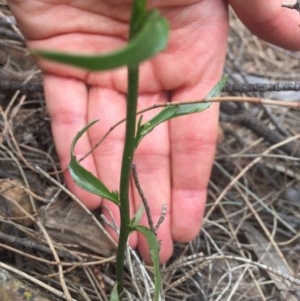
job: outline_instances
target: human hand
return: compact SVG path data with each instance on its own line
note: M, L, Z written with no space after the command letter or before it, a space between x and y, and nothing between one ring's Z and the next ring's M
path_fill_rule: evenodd
M173 250L173 241L189 241L198 234L203 216L206 198L206 190L214 155L217 133L218 107L214 104L210 109L200 114L181 117L161 125L143 140L136 153L134 158L142 188L149 202L154 223L159 219L163 203L167 205L167 215L158 232L158 238L162 240L160 259L165 262L171 255ZM227 2L220 0L199 1L193 0L167 0L163 1L149 0L151 6L159 7L170 23L170 38L167 50L141 66L139 110L157 103L181 100L193 100L203 98L219 79L222 72L225 57L228 25L227 14ZM88 152L113 124L125 116L126 69L119 69L111 72L93 73L38 59L38 63L44 72L44 81L46 100L51 120L54 139L62 168L68 166L71 141L79 130L94 119L101 119L77 144L76 151L78 159ZM27 45L31 48L54 50L77 53L104 53L121 47L126 43L131 1L72 1L26 1L10 0L9 3L27 40ZM118 190L120 167L123 147L124 127L120 126L87 158L82 162L85 167L100 178L111 190ZM257 26L270 17L267 13L269 6L264 13L258 14L261 9L261 1L251 1L251 11L245 1L230 1L242 18L257 33L267 36L268 28L274 28L278 18L264 28ZM103 202L100 198L84 191L75 185L67 171L64 176L69 188L91 209L98 207ZM130 239L132 247L137 246L145 259L149 260L147 245L143 238L135 234ZM136 190L131 188L132 214L138 209L141 203ZM112 211L117 223L119 219L118 208L104 200L103 203ZM280 8L280 1L273 1L271 13L277 15ZM154 115L154 111L144 115L144 120ZM147 223L144 217L141 222ZM276 42L277 35L272 42Z

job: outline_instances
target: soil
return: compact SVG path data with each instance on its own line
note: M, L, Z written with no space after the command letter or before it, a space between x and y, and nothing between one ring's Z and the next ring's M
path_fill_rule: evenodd
M299 144L300 118L299 110L287 107L273 107L241 103L222 106L220 140L209 187L209 194L204 225L199 237L189 244L177 244L173 258L162 269L164 295L166 300L233 300L254 300L295 301L300 299L300 148ZM65 191L51 134L49 119L45 106L40 71L26 50L22 36L14 24L6 5L0 1L0 177L0 300L7 301L33 300L37 301L58 300L68 300L62 295L68 291L75 300L107 300L115 279L115 265L114 246L99 223L101 219L99 212L85 212ZM287 51L261 41L246 30L232 13L231 18L231 30L225 71L229 76L229 82L242 83L265 80L269 83L299 81L300 68L299 62L300 54ZM152 281L136 276L142 273L152 276L152 269L141 263L137 253L131 250L128 256L131 260L128 264L125 283L132 300L147 300L147 292L151 289ZM250 92L242 95L299 101L299 93L282 94ZM253 122L240 122L246 114ZM278 142L291 147L286 148L278 146ZM275 133L277 139L269 139ZM92 240L87 233L93 233ZM288 138L294 142L287 144ZM45 172L37 170L36 165ZM295 33L300 29L296 26Z

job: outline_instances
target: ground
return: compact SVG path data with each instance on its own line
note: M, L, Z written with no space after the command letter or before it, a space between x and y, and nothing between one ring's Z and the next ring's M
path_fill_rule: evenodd
M234 104L222 104L220 139L209 189L209 197L203 229L199 236L189 244L178 244L173 257L168 264L161 267L165 300L233 300L254 300L295 301L300 299L300 221L300 148L299 144L300 122L299 110L287 107L267 106L242 103ZM91 214L76 206L64 189L50 132L49 121L45 107L41 84L41 74L24 46L23 39L13 21L4 1L0 1L0 211L0 300L7 301L35 300L40 301L64 299L61 293L69 291L75 300L107 300L115 278L115 260L113 248L98 224L99 213ZM225 73L229 75L229 83L271 83L299 81L299 54L286 51L268 44L251 35L232 14L231 28ZM142 273L152 275L151 268L141 263L136 253L132 250L128 255L131 260L126 275L126 286L133 300L147 300L147 293L152 287L151 279L136 277ZM299 102L299 93L293 92L228 92L223 95L253 96ZM92 231L97 237L90 241L85 231ZM36 165L45 172L37 170ZM56 182L49 180L50 175Z

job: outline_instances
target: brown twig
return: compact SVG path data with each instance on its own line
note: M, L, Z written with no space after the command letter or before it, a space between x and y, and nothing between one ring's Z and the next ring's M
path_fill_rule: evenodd
M248 112L242 112L244 113L233 115L222 115L221 118L222 121L240 124L250 129L256 134L261 137L262 137L272 145L280 142L285 138L276 131L270 129L266 126L252 114ZM298 145L294 142L282 145L280 148L284 151L289 155L293 155L299 157L300 157L300 149L298 149Z
M300 138L300 134L299 134L292 137L290 137L281 142L274 145L273 145L267 149L259 156L258 156L249 163L245 168L241 170L237 176L232 179L232 180L222 192L218 197L211 208L210 208L206 214L206 218L208 219L216 207L227 193L240 178L251 168L260 161L263 157L267 155L274 150L284 144L291 142Z
M300 82L292 81L287 82L267 83L263 84L257 83L252 84L248 83L227 83L223 90L221 91L225 92L236 93L255 92L259 92L262 93L266 92L270 92L277 91L275 92L288 91L300 91Z
M300 91L300 82L296 81L291 81L287 82L281 82L264 84L256 83L252 84L246 83L227 83L222 92L238 93L251 92L268 92L293 91ZM43 93L43 87L42 83L36 80L25 82L26 79L21 79L1 72L0 75L0 90L5 91L14 91L19 90L25 93L28 92L34 92Z
M213 103L215 102L219 103L226 102L246 102L255 104L272 105L282 107L287 107L295 109L300 109L300 102L290 101L291 102L285 101L281 101L269 99L266 99L258 97L249 97L229 96L224 97L216 97L208 99L204 99L192 101L169 102L161 104L156 104L139 111L136 113L139 115L151 110L158 108L162 108L174 105L194 104L204 102L209 102ZM79 162L83 160L95 150L106 138L116 127L123 123L127 119L123 118L112 126L106 133L91 149L88 153L79 159Z
M132 164L132 173L135 185L141 198L142 202L144 206L148 222L150 230L154 233L156 233L155 230L151 214L150 208L148 204L148 202L141 187L138 177L137 173L136 166L135 164Z
M19 276L20 277L24 278L25 280L29 281L51 293L56 296L65 298L64 293L39 280L34 277L33 277L26 273L15 268L4 263L0 262L0 268L2 268ZM73 298L69 299L72 301L76 301L77 300Z

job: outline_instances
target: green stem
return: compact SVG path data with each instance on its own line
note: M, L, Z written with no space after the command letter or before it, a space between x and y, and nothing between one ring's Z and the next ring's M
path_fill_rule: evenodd
M132 161L135 148L135 139L136 117L138 93L138 76L139 78L138 66L128 66L128 87L127 102L126 125L125 143L124 147L120 180L120 190L119 188L120 196L120 231L117 255L117 273L118 293L121 294L123 290L123 275L125 254L127 242L130 231L129 226L130 222L129 197L129 187Z
M139 65L127 65L128 79L127 105L126 114L126 126L125 139L122 162L121 169L119 193L120 193L120 204L119 208L120 212L120 230L117 254L116 270L117 284L117 288L119 296L122 294L124 286L124 265L126 248L129 234L130 234L130 213L129 192L129 188L132 162L135 149L136 121L138 95ZM134 0L132 4L132 10L129 33L129 40L131 40L138 31L140 23L144 15L146 4L146 0Z

